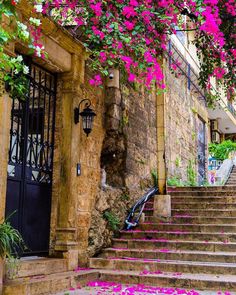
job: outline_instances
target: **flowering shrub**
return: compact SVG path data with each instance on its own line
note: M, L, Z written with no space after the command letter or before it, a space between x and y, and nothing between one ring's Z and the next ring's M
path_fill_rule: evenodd
M117 67L126 70L128 81L133 82L144 83L149 88L155 83L159 88L164 89L162 66L160 62L167 48L168 40L171 34L176 34L176 30L191 30L195 32L195 43L201 63L199 83L204 88L210 89L210 78L215 77L221 82L227 92L234 94L236 81L235 72L235 59L236 55L235 42L235 29L236 5L234 0L188 0L184 1L176 0L61 0L51 0L47 1L35 0L35 13L49 14L62 26L73 26L73 30L91 52L92 62L91 66L98 72L90 82L97 87L103 83L100 74L107 75L109 67ZM39 27L31 33L33 40L33 47L37 55L44 56L43 49L40 47L40 23L33 19L31 23ZM181 21L183 14L187 17L188 22ZM10 4L15 6L16 1Z
M22 41L26 44L28 44L31 53L33 53L38 56L44 56L43 47L40 43L37 45L40 30L38 28L41 24L40 20L32 17L29 20L29 28L19 20L16 10L16 6L20 0L4 0L0 2L0 24L1 22L0 31L0 80L4 80L6 84L7 88L10 92L11 96L18 97L23 97L27 86L27 80L25 75L27 75L29 71L28 67L24 64L23 57L19 55L17 57L13 57L7 54L5 50L10 43L18 39Z
M236 55L235 44L235 23L234 23L236 7L234 0L189 0L185 1L175 0L119 0L115 1L109 0L52 0L42 3L42 12L46 13L50 10L59 24L64 25L75 25L84 43L92 52L95 68L107 76L109 67L119 67L124 68L128 75L128 81L133 82L143 83L150 88L154 81L160 88L164 88L162 68L160 62L162 55L167 49L167 44L170 34L176 34L176 26L181 30L195 30L195 42L201 62L200 83L203 88L209 87L210 77L214 76L229 90L233 93L235 86L235 59ZM102 80L97 76L90 82L95 85L101 84ZM190 25L180 21L182 15L187 15Z

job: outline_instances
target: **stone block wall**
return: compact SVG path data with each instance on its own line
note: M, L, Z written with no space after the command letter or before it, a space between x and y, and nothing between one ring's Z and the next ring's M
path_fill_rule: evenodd
M150 93L142 88L135 89L135 85L120 82L117 87L111 86L106 87L106 109L105 122L106 136L104 140L102 155L102 168L106 171L107 184L116 187L127 187L129 188L143 186L151 177L151 171L157 169L157 159L156 155L157 147L156 99L155 92Z
M121 86L121 91L123 102L123 114L122 121L123 131L127 139L126 164L125 185L130 188L144 185L145 186L151 178L151 170L157 171L157 126L156 103L156 98L155 91L149 92L140 86L135 87L126 83Z
M91 225L89 230L88 251L88 256L93 256L99 253L102 249L111 245L112 239L119 229L123 229L125 218L127 216L129 208L131 208L137 199L145 192L138 188L137 189L117 188L108 187L101 190L97 193L91 219ZM111 219L110 222L105 214L108 213ZM114 228L114 221L116 225L116 228Z
M206 130L205 138L206 140L206 168L207 166L207 148L208 116L206 107L198 100L199 94L188 90L187 85L187 80L185 76L176 76L176 74L171 73L167 66L165 72L165 77L167 86L167 90L165 94L165 156L167 171L167 178L179 177L183 182L187 181L187 168L190 162L191 161L196 174L196 182L197 180L197 172L198 168L197 163L198 137L197 124L200 116L205 122Z
M114 81L108 80L105 91L105 109L104 118L105 136L103 142L101 157L101 187L96 196L94 206L92 210L91 225L89 231L89 240L88 255L93 255L99 252L102 248L110 245L113 232L111 226L103 215L107 212L119 221L118 228L122 228L129 209L143 194L152 183L151 171L157 169L157 158L156 154L157 148L156 98L155 93L151 93L145 92L143 88L135 89L135 85L122 82L119 71L113 71L114 77Z

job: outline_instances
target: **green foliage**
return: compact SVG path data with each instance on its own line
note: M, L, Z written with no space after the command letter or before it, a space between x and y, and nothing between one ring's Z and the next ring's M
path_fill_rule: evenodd
M127 193L123 193L120 197L122 201L128 201L130 199L130 195Z
M192 140L194 141L196 138L196 132L192 132Z
M146 163L147 162L143 159L137 159L136 162L140 164L145 165Z
M187 168L187 181L185 182L182 181L179 176L175 176L167 180L167 185L170 186L180 187L185 186L195 186L197 185L196 180L196 174L194 166L194 161L189 160Z
M16 278L17 275L19 271L20 267L19 259L14 257L8 257L6 261L6 276L8 279L12 279Z
M153 185L156 186L158 185L158 174L156 169L152 169L151 172L151 176L153 181Z
M17 248L22 248L24 247L24 243L22 238L20 234L17 230L13 228L7 220L6 220L1 224L0 225L0 257L4 258L5 257L11 257L14 253Z
M176 168L179 168L181 163L181 161L180 157L176 157L175 164Z
M205 180L202 185L202 186L207 187L211 186L213 185L209 183L208 180Z
M14 1L5 0L0 2L0 23L4 22L6 24L4 26L0 26L0 80L5 81L7 90L11 97L18 98L22 98L26 92L28 87L28 83L25 75L29 73L29 69L24 63L22 56L13 57L4 52L5 47L9 46L9 43L14 42L18 40L24 43L28 47L29 51L28 53L33 53L34 51L38 57L43 56L43 46L38 47L34 45L34 39L30 35L28 27L20 21L16 9L15 4L19 1L14 2ZM40 24L40 20L30 17L29 22L32 29L37 28Z
M122 116L121 123L121 127L124 127L128 125L129 123L129 117L127 113L128 112L124 112Z
M117 231L119 229L120 221L113 213L107 210L103 213L103 218L108 221L109 226L113 231Z
M191 186L195 186L197 185L196 180L196 173L194 168L194 164L193 161L189 160L187 168L187 185Z
M234 151L236 151L236 143L231 141L232 140L226 140L219 144L213 143L209 144L209 152L212 156L218 160L222 160L222 161L229 158L229 154Z
M198 112L196 108L192 107L191 109L193 113L193 114L197 114Z
M181 181L179 177L175 176L173 177L168 179L167 181L167 185L169 186L182 187L184 185L182 181Z

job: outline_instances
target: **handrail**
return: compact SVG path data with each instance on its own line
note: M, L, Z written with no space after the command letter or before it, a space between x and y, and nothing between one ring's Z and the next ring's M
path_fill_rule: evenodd
M233 160L232 161L232 165L228 172L228 173L225 180L224 185L227 185L227 183L229 179L233 169L234 165Z
M129 230L135 227L139 224L139 220L144 209L146 202L150 200L153 196L157 194L158 190L158 187L154 186L146 193L141 197L131 209L125 221L124 230ZM138 215L134 221L133 220L135 212L139 209L139 211Z

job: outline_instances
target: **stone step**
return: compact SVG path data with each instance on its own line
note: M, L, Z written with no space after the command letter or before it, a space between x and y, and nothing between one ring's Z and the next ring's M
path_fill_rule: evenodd
M230 291L236 291L236 277L233 275L218 275L202 273L197 274L189 273L171 273L167 272L161 273L160 272L155 274L147 271L140 272L130 271L121 271L117 272L116 270L100 270L100 280L105 281L121 283L128 284L135 284L156 286L163 287L169 287L199 290ZM220 295L217 291L214 295ZM231 293L231 295L235 295L235 293ZM211 294L207 293L207 295L213 295ZM166 294L166 292L163 293Z
M153 211L154 213L153 208L144 208L143 212L145 215L146 216L153 216Z
M172 194L171 198L171 202L178 203L178 202L183 203L196 202L200 203L205 202L214 202L219 203L217 202L224 203L236 203L236 196L214 196L216 197L210 196L173 196Z
M15 277L16 278L25 277L36 276L45 275L49 274L66 272L68 270L67 267L67 263L66 259L51 258L29 257L24 257L26 258L21 258L19 262L19 269Z
M182 240L184 239L192 241L213 241L226 242L224 241L231 242L236 242L236 233L230 233L208 232L189 232L183 231L185 232L179 231L168 232L162 231L149 230L147 231L135 230L133 230L128 231L120 231L121 237L121 239L137 239L156 240L160 239L171 240Z
M77 288L79 284L79 286L85 286L88 282L93 280L97 280L99 275L98 271L94 270L82 270L77 272L73 271L59 273L46 275L29 277L25 278L19 278L5 282L3 286L3 295L43 295L56 294L56 293L68 290L71 288Z
M232 196L236 197L236 192L235 190L231 190L229 191L195 191L185 191L187 192L181 191L177 191L169 193L167 193L171 195L172 196L198 196L202 197L207 196L213 196L211 197L220 196L224 197L227 196ZM232 186L227 186L230 187ZM235 187L234 185L233 187Z
M182 202L177 202L173 201L171 204L171 208L174 209L236 209L236 202L234 203L213 202L190 202L186 203Z
M199 187L167 187L167 193L180 192L200 192L221 191L221 192L234 191L236 190L236 186L230 186L232 187L224 186L210 186L206 187L202 186L197 186Z
M170 260L143 259L121 258L90 258L89 263L90 268L101 269L111 269L131 271L142 271L146 270L152 272L160 271L165 272L196 273L222 274L232 275L236 275L236 263L205 262L201 261L192 261Z
M153 208L154 202L147 202L145 205L145 209L149 208Z
M106 248L102 253L100 257L105 258L109 258L113 257L120 258L132 258L153 259L170 260L193 261L217 262L228 263L236 263L236 253L232 252L221 252L199 251L193 251L181 250L183 251L170 250L166 248L156 250L142 249L130 249L110 248Z
M184 215L186 214L192 216L199 216L216 217L220 217L218 216L225 217L236 217L236 210L230 209L220 209L222 210L216 209L172 209L171 212L172 212L172 216L175 217L180 215Z
M163 238L157 239L148 240L142 239L118 239L114 238L113 241L114 242L113 247L118 248L125 248L132 249L130 248L141 249L161 249L165 248L173 250L190 250L188 249L200 251L225 252L236 252L236 243L226 241L222 242L210 241L202 241L180 240L168 240Z
M218 225L223 224L228 224L235 225L236 223L236 217L216 217L196 216L190 216L190 215L186 213L184 214L178 214L174 217L168 218L167 220L173 223L182 223L201 224L214 224ZM160 222L160 218L152 216L145 216L145 222L152 222L157 223L155 222Z
M139 230L150 230L171 231L178 231L176 230L182 231L203 232L218 232L222 233L225 232L232 233L236 233L236 225L226 224L219 225L215 224L191 224L185 223L181 224L181 223L177 224L173 223L166 223L162 222L156 223L151 223L145 222L139 225Z

